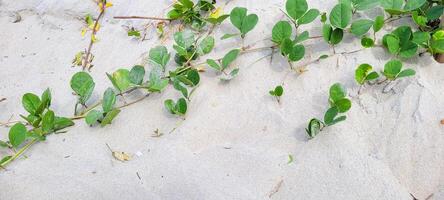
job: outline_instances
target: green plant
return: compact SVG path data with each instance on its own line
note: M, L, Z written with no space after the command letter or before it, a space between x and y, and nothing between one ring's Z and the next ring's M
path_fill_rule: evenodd
M373 67L370 65L365 63L358 66L358 67L355 71L355 78L356 82L360 85L362 85L369 81L375 80L375 79L379 78L379 74L375 71L372 71Z
M247 9L242 7L236 7L231 11L230 16L230 20L233 25L234 26L239 30L239 34L226 34L221 38L225 39L239 35L243 38L244 38L247 33L254 29L258 22L258 16L255 14L251 14L247 15Z
M9 141L0 141L0 148L9 148L14 151L14 155L7 155L0 160L0 167L3 168L9 163L17 158L33 144L33 143L45 140L47 135L51 134L73 125L75 124L71 119L64 117L56 116L54 112L50 108L52 98L50 90L46 89L40 97L32 93L27 93L22 96L22 104L24 108L28 113L28 116L20 115L22 118L26 120L26 123L18 122L11 127L9 131ZM28 130L27 125L33 126ZM15 150L19 147L18 151Z
M237 59L241 52L241 50L239 49L234 49L230 51L221 59L216 60L212 59L207 59L206 63L212 68L217 71L219 72L223 72L226 73L223 71L230 67L231 64ZM234 68L230 73L225 76L220 78L221 80L228 81L232 79L238 74L239 70L239 68Z
M396 80L400 78L411 76L413 76L416 74L415 70L411 69L408 69L402 70L402 62L401 62L398 60L391 60L385 64L384 69L382 73L387 79L387 80L392 81Z
M280 101L280 98L283 94L284 90L282 86L280 85L277 86L272 90L269 91L269 94L274 97L275 97L279 104Z
M309 122L308 126L305 130L310 138L316 137L315 136L326 127L331 126L340 122L346 120L346 116L340 114L346 113L351 107L351 101L347 98L347 94L345 89L340 83L334 83L330 88L329 93L330 95L329 100L330 108L326 112L324 116L324 122L316 118L312 118Z
M199 0L196 4L190 0L179 0L173 5L173 9L169 11L167 15L170 20L182 20L185 24L189 24L193 28L198 30L202 29L205 25L207 21L213 21L204 19L204 15L215 8L213 4L216 2L208 0ZM216 19L219 24L224 19Z
M187 108L187 102L184 98L180 98L177 102L172 101L174 100L169 99L165 100L164 105L165 103L165 106L170 113L173 114L181 116L183 116L186 114Z

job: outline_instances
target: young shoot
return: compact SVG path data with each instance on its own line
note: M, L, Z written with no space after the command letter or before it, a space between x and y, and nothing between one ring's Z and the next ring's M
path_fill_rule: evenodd
M230 16L230 20L234 27L235 26L239 31L239 33L231 34L225 34L221 39L225 39L240 35L242 37L240 38L245 38L246 34L252 30L254 29L258 22L258 16L255 14L251 14L247 15L247 9L242 7L236 7L231 11Z
M340 122L346 120L346 116L342 114L347 112L351 107L351 101L347 98L347 94L345 88L339 83L335 83L330 87L329 94L330 94L329 99L330 108L326 112L324 116L324 122L316 118L311 119L306 130L307 133L310 138L313 138L321 131L326 127L331 126Z
M280 103L280 99L283 94L284 90L282 86L280 85L277 86L272 90L269 91L269 94L274 97L275 97L278 103Z

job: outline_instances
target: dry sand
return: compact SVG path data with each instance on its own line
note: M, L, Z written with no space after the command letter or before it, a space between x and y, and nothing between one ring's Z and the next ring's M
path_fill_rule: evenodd
M353 79L354 70L358 64L368 62L380 70L391 56L379 47L348 55L332 57L308 67L308 71L301 75L289 74L285 80L285 92L280 105L268 95L268 91L283 80L288 71L288 65L277 55L271 64L268 58L253 64L255 60L268 54L266 51L245 55L236 62L241 67L240 76L226 84L221 83L212 71L203 73L201 84L192 98L186 120L182 122L166 112L162 104L165 99L179 97L179 93L170 88L122 111L113 124L104 128L96 127L91 128L79 121L64 134L51 135L46 141L34 145L26 154L27 158L19 158L0 173L0 200L51 199L292 199L316 200L325 199L379 199L401 200L412 199L410 193L419 199L444 199L444 140L443 127L439 122L444 116L444 66L435 63L430 56L418 57L404 61L404 66L418 70L417 76L400 81L389 93L382 93L382 86L366 87L360 97L356 95L358 88ZM7 97L6 101L0 103L0 121L6 121L13 113L15 119L24 111L21 107L21 96L27 92L40 93L49 86L53 93L53 110L62 115L71 116L76 99L71 93L69 82L72 75L81 69L69 67L73 56L88 46L88 37L82 38L80 34L83 22L79 19L89 13L97 15L97 7L92 1L78 0L0 0L0 97ZM93 99L98 99L104 90L111 85L104 73L142 63L149 49L160 43L152 30L148 41L141 42L127 37L122 25L141 27L146 21L124 21L111 19L116 15L162 16L163 10L172 2L160 0L116 0L105 16L98 34L99 41L94 47L95 61L91 74L97 83ZM304 129L310 117L321 117L326 109L328 88L334 82L342 82L347 88L354 104L346 121L324 131L314 139L308 140ZM284 8L284 0L233 0L224 10L228 11L235 6L244 6L260 16L259 24L247 37L246 44L258 41L257 47L270 45L269 39L274 22L285 18L278 8ZM315 40L307 44L307 56L300 64L332 51L322 40ZM240 39L217 40L215 52L209 57L218 57L240 44ZM359 40L348 34L336 51L352 51L360 48ZM117 150L128 152L134 156L131 161L123 163L113 159L105 143ZM309 5L322 11L330 10L336 1L309 0ZM217 37L235 30L228 22L215 31ZM313 26L302 26L313 35L320 35L320 23L317 19ZM150 137L155 129L159 129L164 135L158 138ZM7 128L0 128L0 138L7 138ZM289 155L293 155L294 161L287 165ZM18 12L21 22L13 23ZM170 130L177 126L176 130L169 134ZM367 14L373 16L381 11ZM382 38L383 32L376 36Z

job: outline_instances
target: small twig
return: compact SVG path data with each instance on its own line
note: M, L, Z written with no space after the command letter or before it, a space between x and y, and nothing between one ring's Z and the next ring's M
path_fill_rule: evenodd
M102 3L101 13L100 11L100 13L96 20L93 28L92 33L91 39L87 50L85 55L83 64L82 69L85 70L88 66L88 71L91 67L89 66L88 65L90 61L90 58L92 47L94 43L93 36L94 38L97 32L97 28L99 24L100 19L104 16L105 11L106 7L106 0Z
M0 102L2 102L6 100L6 98L0 98Z

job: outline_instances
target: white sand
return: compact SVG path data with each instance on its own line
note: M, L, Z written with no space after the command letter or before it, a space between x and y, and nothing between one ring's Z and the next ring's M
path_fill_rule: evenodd
M236 62L241 66L240 75L228 84L221 84L213 72L203 73L201 85L192 98L186 120L180 124L180 120L167 113L163 107L163 101L168 98L177 98L180 94L170 87L164 92L123 110L111 126L90 128L81 120L65 134L51 135L46 141L34 145L26 154L27 158L21 158L9 165L6 171L0 171L0 200L46 199L268 199L271 193L271 199L370 199L411 199L409 192L421 200L433 194L430 199L444 199L444 142L443 127L438 123L444 116L444 67L436 63L428 56L406 60L403 65L417 70L417 76L401 81L387 94L382 93L382 86L366 87L360 97L355 96L358 88L354 81L354 70L358 64L368 62L380 70L390 57L382 48L374 48L350 55L332 57L319 63L310 65L307 72L299 76L292 74L286 78L281 106L268 95L268 90L281 82L288 70L285 61L277 55L271 65L269 58L251 65L256 60L270 52L260 52L244 56ZM88 46L88 38L82 39L80 32L83 23L78 19L88 13L97 15L96 5L90 1L78 0L0 0L0 97L7 97L6 101L0 103L0 121L6 121L13 113L15 119L24 111L21 107L21 96L26 92L40 93L49 86L53 93L53 110L62 115L71 116L76 99L71 93L69 82L72 75L81 69L69 67L74 54ZM99 98L105 89L111 85L104 73L141 63L147 51L159 43L154 35L149 41L140 42L127 37L122 25L142 26L145 21L120 21L111 19L116 15L133 15L158 16L171 1L155 0L115 0L106 15L98 35L99 41L93 48L95 66L91 73L97 83L93 99ZM327 105L328 86L341 81L348 89L354 103L346 121L324 131L313 140L308 141L304 129L310 117L322 117ZM270 37L272 24L283 17L279 9L284 7L284 0L233 0L225 10L229 11L233 6L246 6L261 17L258 26L247 37L246 44ZM308 42L306 58L300 64L318 57L322 52L328 53L330 49L322 40ZM239 40L231 39L223 41L217 40L217 47L211 57L216 58L240 44ZM123 163L113 159L105 143L118 150L136 154L131 161ZM361 48L358 39L349 35L336 51L349 51ZM326 11L331 9L335 1L310 0L310 6ZM314 35L320 35L320 23L317 19L313 26L302 26ZM234 30L228 22L215 32L217 37ZM155 139L150 135L157 128L167 134ZM23 20L13 24L12 12L19 12ZM8 129L0 128L0 138L6 138ZM257 47L270 45L269 41L257 43ZM287 164L289 153L294 157L294 162ZM177 130L170 134L166 133L178 124ZM382 38L383 33L378 33L378 38Z

